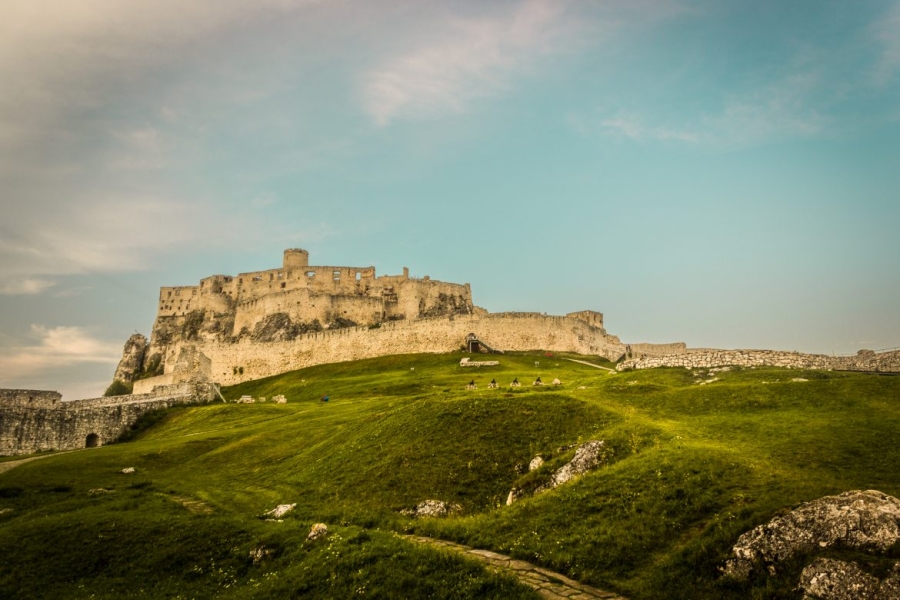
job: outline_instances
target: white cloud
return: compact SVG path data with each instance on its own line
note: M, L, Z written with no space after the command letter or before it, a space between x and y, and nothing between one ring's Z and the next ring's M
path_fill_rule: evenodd
M116 364L121 356L122 349L119 344L114 344L97 339L82 327L62 326L49 328L42 325L32 325L28 342L6 345L0 350L0 387L13 387L19 381L31 378L42 373L49 373L58 368L74 365L93 363L106 364Z
M364 76L364 93L366 109L378 125L385 125L396 118L425 117L462 113L475 98L497 94L509 86L511 75L526 71L534 60L555 51L572 40L566 35L578 26L566 17L564 3L541 0L531 0L520 5L514 13L505 17L451 20L445 30L436 35L437 39L399 56L395 56Z
M877 82L883 85L892 79L900 68L900 2L895 2L871 27L874 38L881 46L881 57L875 68L874 74Z
M46 279L29 277L16 278L8 279L0 283L0 295L36 295L55 285L54 282Z
M774 139L815 137L831 133L833 120L817 107L821 100L823 83L817 72L801 59L783 73L773 76L769 81L742 93L730 92L723 98L721 111L700 113L681 118L677 123L670 118L645 114L638 109L621 109L614 112L602 110L588 118L570 117L569 124L583 135L595 134L619 136L639 141L667 141L724 146L742 146L766 142Z
M628 111L620 111L614 116L600 119L599 125L603 130L636 140L670 140L688 142L697 142L701 140L698 133L684 130L680 130L665 126L652 126L636 114Z

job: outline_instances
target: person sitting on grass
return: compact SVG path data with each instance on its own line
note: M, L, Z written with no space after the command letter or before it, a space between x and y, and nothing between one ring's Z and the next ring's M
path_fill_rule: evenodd
M543 383L540 376L539 375L535 381L534 381L533 385L536 386L542 386L543 384Z

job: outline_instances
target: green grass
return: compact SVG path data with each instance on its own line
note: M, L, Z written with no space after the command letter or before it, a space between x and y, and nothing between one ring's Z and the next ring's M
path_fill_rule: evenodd
M503 552L634 598L792 598L802 559L782 570L778 577L741 583L719 581L718 569L739 534L804 501L852 489L874 489L900 495L895 466L900 456L900 378L848 373L745 369L716 374L720 380L706 385L684 368L612 373L562 359L576 358L611 367L599 359L566 354L522 353L497 356L499 367L459 368L460 355L406 355L316 367L223 389L225 397L286 395L289 404L219 404L169 411L149 428L137 427L131 442L43 458L0 475L0 517L0 544L18 549L0 561L0 595L39 597L435 597L535 597L530 590L455 555L402 541L390 532L416 532ZM612 452L609 465L557 489L504 506L510 488L541 476L520 472L536 454L550 461L543 475L572 454L559 448L590 439L604 439ZM414 521L399 512L430 497L462 505L459 517ZM283 523L266 522L258 517L279 503L298 503ZM323 541L305 541L310 525L325 521L333 533ZM562 388L529 386L538 374L546 383L560 377ZM262 545L271 553L254 565L249 551ZM863 556L869 568L880 569L879 558ZM475 392L463 389L472 377L479 385ZM507 387L516 376L524 387ZM502 388L486 389L492 377ZM133 465L135 475L118 473Z

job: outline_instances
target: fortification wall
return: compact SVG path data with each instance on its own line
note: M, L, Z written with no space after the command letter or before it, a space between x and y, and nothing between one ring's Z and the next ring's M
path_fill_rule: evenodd
M682 342L676 343L659 344L645 343L635 343L627 345L626 354L629 358L639 358L643 356L656 356L660 355L681 354L685 353L687 350L686 344Z
M215 392L210 384L201 385L183 384L159 390L155 393L68 401L63 401L57 392L26 390L0 390L0 455L16 455L51 450L70 450L101 445L114 441L142 415L149 411L181 404L206 402L214 398Z
M431 353L452 352L462 349L467 334L474 333L493 348L504 350L532 350L569 351L603 356L615 360L624 354L625 347L618 339L580 319L531 313L500 313L485 315L461 315L404 321L386 322L375 328L357 327L306 334L289 341L258 343L246 339L235 343L210 341L195 344L196 350L210 359L210 378L222 384L229 385L315 365L377 357L401 353ZM138 382L142 391L155 384L153 378Z
M876 372L900 372L900 351L878 353L863 351L852 357L835 357L817 354L807 354L795 352L766 350L727 350L693 349L682 353L640 357L624 361L617 366L617 370L665 367L708 368L727 366L759 367L766 366L801 369L846 370Z

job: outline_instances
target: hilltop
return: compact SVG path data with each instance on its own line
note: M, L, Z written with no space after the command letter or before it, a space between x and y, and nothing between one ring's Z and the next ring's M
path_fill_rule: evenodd
M457 354L396 356L319 366L222 389L226 398L286 396L288 404L217 404L169 409L154 426L133 432L136 441L46 457L0 474L0 538L9 551L0 569L0 588L14 596L59 597L181 596L186 597L534 597L530 588L449 551L410 543L395 533L431 536L497 552L544 566L574 579L633 598L790 598L805 556L774 576L739 582L720 580L718 571L740 534L801 502L853 489L877 489L897 496L896 464L900 458L900 378L882 375L764 368L721 371L662 369L617 373L566 360L570 357L612 367L597 357L536 353L506 354L495 367L462 368ZM553 490L506 505L509 489L543 478L572 457L574 444L601 439L610 451L605 465ZM459 512L443 518L414 518L403 513L428 498L459 505ZM297 505L280 523L261 520L263 513L284 502ZM327 523L330 532L323 541L305 541L313 522ZM854 553L870 569L883 569L883 558ZM530 387L536 375L562 386ZM526 466L537 455L546 465L529 474ZM524 387L507 387L514 376ZM473 377L479 389L464 389ZM501 388L485 388L492 377Z

